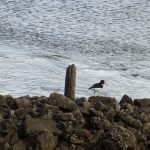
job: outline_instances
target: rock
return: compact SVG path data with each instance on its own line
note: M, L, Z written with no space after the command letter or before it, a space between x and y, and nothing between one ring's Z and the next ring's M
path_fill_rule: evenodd
M73 131L78 137L86 139L84 138L88 138L89 134L91 134L91 132L89 130L85 129L77 129Z
M59 111L59 108L56 106L51 105L47 104L45 104L43 108L43 114L42 118L45 119L52 119L55 113Z
M3 97L9 107L9 108L14 110L18 108L16 101L11 95L6 95Z
M55 150L57 142L57 140L53 135L52 133L48 131L44 131L42 134L38 135L37 140L38 145L38 149L45 150Z
M31 106L31 100L30 100L25 97L20 97L22 98L17 98L16 101L18 108L24 107L24 108L29 106L30 104Z
M47 97L43 96L38 97L38 96L35 98L36 97L32 98L31 96L31 99L37 101L35 102L39 102L43 104L47 103L48 99Z
M104 130L100 130L96 131L93 135L92 139L88 142L89 145L89 142L92 144L96 144L98 141L99 140L103 138L104 134ZM94 145L92 145L92 146L93 146Z
M25 108L20 108L16 110L15 110L14 114L17 118L18 119L22 120L26 119L26 116L28 112Z
M83 103L83 108L84 106L85 111L89 111L88 110L93 107L93 105L89 102L87 101Z
M119 103L117 101L114 109L115 111L116 112L120 112L120 108L121 108Z
M135 137L133 133L124 128L120 126L114 126L116 127L112 127L105 135L102 140L101 144L101 148L104 150L124 150L131 149L136 150L136 146L137 142Z
M26 148L24 144L20 139L19 141L18 141L13 145L12 150L26 150Z
M13 145L19 141L19 138L15 129L14 130L10 130L6 136L4 138L5 142L10 143L8 144Z
M150 98L144 98L142 99L135 99L134 102L135 105L141 107L150 107Z
M133 113L134 111L134 106L128 103L124 103L123 105L122 103L121 109L125 109L123 110L127 113Z
M63 141L58 145L60 146L55 149L57 150L69 150L69 143L67 141Z
M63 113L60 119L64 121L74 121L75 119L72 113L68 112L70 113Z
M2 95L0 95L0 107L4 108L8 108L8 107L7 103Z
M135 111L129 114L129 115L133 117L134 119L139 120L143 123L149 122L150 121L148 115L147 115L143 112L139 110L137 111Z
M83 124L84 126L85 121L80 111L79 110L75 110L77 111L73 111L71 114L71 112L67 113L63 113L58 115L57 118L55 115L55 119L56 118L58 119L56 120L59 124L59 128L63 129L64 130L69 130L75 128L82 128Z
M59 127L64 130L68 130L74 128L82 128L85 122L85 121L80 111L79 110L75 110L77 111L73 111L72 113L64 113L58 117L61 117L57 120L60 120L58 121L59 123Z
M3 120L3 116L1 112L0 113L0 124Z
M57 122L59 121L61 117L63 112L61 111L57 111L53 112L52 118Z
M73 123L75 128L82 128L84 126L85 122L85 120L82 114L79 110L75 110L77 111L73 111L73 115L75 119Z
M78 107L78 106L75 102L64 96L60 94L56 93L52 93L49 98L48 101L49 104L52 105L59 107L60 109L64 111L69 111L67 112L72 111L73 111L77 109Z
M0 137L0 150L3 150L4 149L4 145L5 143L4 139Z
M49 104L45 104L44 108L45 106L44 110L45 108L45 111L53 111L51 112L55 111L58 111L60 109L56 106L50 105Z
M83 107L83 103L87 101L88 100L84 97L80 97L82 98L77 98L76 101L75 101L78 106Z
M90 102L89 102L88 101L84 102L82 106L80 104L79 110L82 114L83 115L85 116L89 114L89 110L94 107L93 106Z
M89 101L93 106L93 108L99 111L105 112L107 109L106 105L102 102L101 101L100 97L94 97L96 98L91 97L89 100Z
M0 107L0 119L1 117L0 121L2 119L6 119L10 118L11 112L9 108L4 108L6 107L2 108L4 107Z
M10 132L16 128L15 121L9 118L10 119L3 119L3 120L0 124L0 136L4 137Z
M55 135L60 135L61 133L61 132L57 127L57 123L53 120L52 119L50 120L40 119L36 118L38 119L34 119L30 118L32 119L27 119L25 122L26 126L25 124L26 130L25 128L26 132L27 135L35 133L35 134L40 132L41 131L45 131L45 130L50 132L54 134Z
M70 142L74 144L83 145L84 141L84 139L79 139L77 135L76 134L72 134L70 138Z
M114 118L116 114L115 110L113 109L115 108L110 107L109 106L107 110L109 111L106 111L105 116L107 119L108 120L111 122L113 122Z
M146 137L150 138L150 122L148 123L144 123L143 126L143 132L148 136Z
M95 106L96 106L98 102L100 102L107 106L111 106L111 107L115 108L116 104L116 99L111 97L95 96L91 97L87 100L90 102Z
M127 103L128 104L134 105L134 103L132 99L132 98L127 95L124 95L121 100L119 104L122 106L123 105Z
M91 108L89 111L89 115L92 116L96 117L94 116L98 117L102 117L101 118L103 117L103 113L94 109L95 108Z
M111 123L107 120L99 117L91 117L91 122L90 120L92 128L100 130L99 129L107 130L111 127Z
M87 111L91 108L93 107L92 103L88 102L86 98L85 97L81 97L83 98L78 99L75 101L79 107L85 109L83 110Z
M31 118L24 121L21 121L20 126L18 126L18 132L19 138L24 139L26 140L24 140L26 147L26 149L29 149L29 147L34 147L34 146L37 142L38 144L39 149L44 150L48 149L46 150L52 149L52 150L56 147L57 141L57 135L58 137L61 133L61 132L57 127L57 123L53 120L35 119ZM29 138L26 138L27 137Z
M122 121L126 124L137 129L142 128L142 122L139 120L133 118L133 117L123 113L120 113L119 116Z
M10 145L7 143L5 143L4 146L4 150L10 150Z
M84 98L73 101L60 94L52 93L49 98L36 96L34 97L26 96L18 98L14 98L8 95L4 96L0 96L0 150L17 150L21 149L28 150L75 150L122 150L149 150L150 146L150 108L148 102L148 98L146 101L142 99L138 100L138 103L135 99L135 104L133 104L130 98L125 95L122 99L119 105L113 98L107 97L98 97L100 96L90 97L88 101Z
M147 114L150 114L150 107L145 106L143 107L138 107L138 111L139 109L142 113L143 112Z

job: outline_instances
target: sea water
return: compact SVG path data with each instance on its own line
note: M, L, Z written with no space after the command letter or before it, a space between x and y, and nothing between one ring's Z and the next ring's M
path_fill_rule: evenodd
M10 94L14 96L31 95L43 95L47 96L52 92L58 92L63 94L64 90L65 75L67 66L71 64L75 64L77 68L76 97L84 96L88 97L93 95L93 92L88 90L91 85L103 79L106 81L109 86L105 86L100 92L100 95L107 96L111 96L115 97L119 100L125 93L134 98L150 97L150 11L150 1L146 0L141 1L137 0L129 1L131 0L91 0L32 0L26 0L22 1L16 0L0 0L0 94Z

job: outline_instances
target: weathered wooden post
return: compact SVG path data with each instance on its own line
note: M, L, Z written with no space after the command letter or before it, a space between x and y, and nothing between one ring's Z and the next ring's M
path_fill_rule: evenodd
M74 64L70 65L69 65L66 71L65 84L65 88L64 95L72 100L75 100L75 93L76 79L76 68Z

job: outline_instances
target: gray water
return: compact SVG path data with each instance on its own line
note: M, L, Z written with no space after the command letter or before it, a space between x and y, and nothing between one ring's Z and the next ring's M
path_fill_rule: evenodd
M93 0L35 0L26 0L22 1L16 0L0 0L0 94L10 94L14 96L29 95L44 95L48 96L51 92L56 92L63 93L65 77L66 67L71 64L76 64L77 70L77 78L76 97L85 96L87 97L93 95L93 92L86 89L94 83L98 82L102 79L106 80L107 84L100 93L100 95L117 97L118 101L125 93L134 98L150 97L150 1L148 0Z

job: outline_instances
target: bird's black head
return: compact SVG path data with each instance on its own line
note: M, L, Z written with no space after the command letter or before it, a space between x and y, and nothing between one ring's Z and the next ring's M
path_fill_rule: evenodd
M102 84L105 84L105 80L101 80L100 83L100 84L104 85Z

